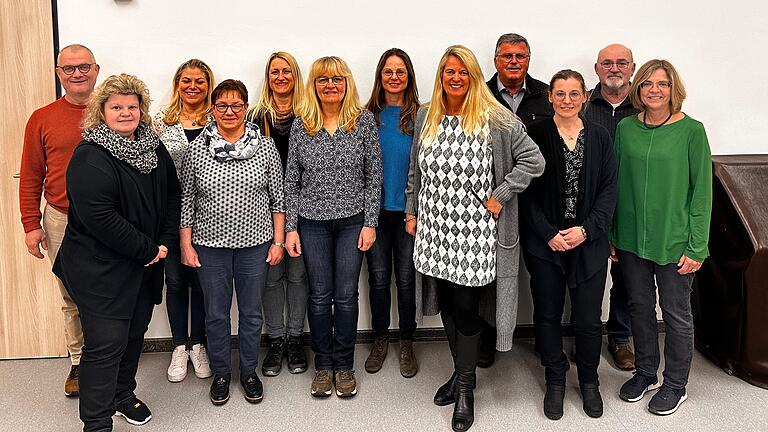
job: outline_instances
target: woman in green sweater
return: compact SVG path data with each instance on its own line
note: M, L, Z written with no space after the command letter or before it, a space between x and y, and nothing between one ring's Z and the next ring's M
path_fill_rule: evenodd
M708 255L708 243L712 198L712 176L711 153L703 125L681 111L686 94L683 83L674 67L667 60L651 60L640 67L630 90L631 102L641 111L638 115L625 118L618 125L615 144L618 167L618 197L612 232L612 259L621 261L628 292L636 355L636 371L634 376L621 387L620 397L627 402L640 401L647 391L660 388L649 403L648 411L660 415L672 414L687 398L686 389L693 351L693 322L690 299L693 276ZM657 374L660 361L656 315L656 285L666 331L664 352L665 364L663 385L659 385Z

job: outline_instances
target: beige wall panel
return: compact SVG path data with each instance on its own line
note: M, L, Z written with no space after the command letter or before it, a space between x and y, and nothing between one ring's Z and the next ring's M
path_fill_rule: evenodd
M27 253L24 246L18 199L18 179L13 177L19 170L24 128L29 115L37 108L55 100L55 92L51 0L1 0L0 5L0 40L1 45L0 68L4 76L0 83L0 150L3 154L0 158L0 358L42 357L67 355L64 339L63 320L60 295L50 268L49 259L38 260Z

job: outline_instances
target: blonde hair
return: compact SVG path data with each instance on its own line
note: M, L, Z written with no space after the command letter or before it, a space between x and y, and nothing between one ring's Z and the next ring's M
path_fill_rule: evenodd
M670 112L674 114L681 111L683 102L687 95L684 84L678 73L672 64L668 60L654 59L643 64L638 70L630 87L630 100L636 108L642 111L646 111L646 106L642 101L640 94L641 86L657 69L663 69L666 73L672 85L670 93Z
M461 108L461 127L469 135L477 135L489 121L497 122L502 125L509 125L519 121L514 114L498 102L491 93L487 86L477 59L470 49L460 45L455 45L447 48L438 65L433 92L420 138L423 146L429 146L436 137L439 125L446 112L446 100L442 80L443 71L450 55L455 57L463 63L469 73L469 88Z
M335 56L326 56L318 59L312 64L306 84L306 97L299 111L302 123L309 136L315 136L323 126L323 114L316 88L315 81L319 76L343 76L346 80L346 90L339 115L339 127L346 132L354 131L362 109L358 94L350 68L344 60Z
M208 65L200 59L190 59L179 66L174 75L172 82L172 93L171 100L167 107L163 118L163 122L168 125L173 125L178 123L183 103L178 91L178 86L182 73L188 69L198 69L202 71L206 78L208 87L204 104L205 108L194 120L199 124L205 124L212 116L212 108L211 95L215 85L213 73Z
M104 112L104 105L109 98L114 95L135 95L138 97L140 112L140 122L147 126L151 126L152 120L149 113L150 97L148 89L145 83L133 75L123 74L110 76L95 89L85 110L81 126L84 129L91 129L96 127L105 122Z
M264 125L259 125L266 136L270 136L270 132L267 127L267 120L273 120L278 118L278 114L276 109L273 91L269 85L271 64L273 60L278 58L287 62L291 70L294 82L294 87L292 92L291 113L295 114L299 108L303 104L305 92L301 72L296 60L290 53L280 51L272 53L266 63L264 76L264 80L257 103L248 113L247 117L250 121L254 121L259 116L264 119Z

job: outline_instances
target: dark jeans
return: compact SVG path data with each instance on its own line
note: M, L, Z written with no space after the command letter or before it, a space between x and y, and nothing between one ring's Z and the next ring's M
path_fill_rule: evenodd
M306 271L303 257L291 257L286 254L279 264L269 267L263 301L263 307L264 317L267 333L272 338L282 337L286 335L286 326L288 336L298 337L302 335L306 314L309 291L307 282ZM287 321L284 316L287 302Z
M565 385L566 372L569 366L567 358L563 351L562 334L562 320L567 288L571 301L571 322L574 328L576 353L575 360L578 370L579 384L598 383L597 369L599 364L602 340L601 308L607 271L607 259L605 266L589 279L573 286L568 286L568 268L564 269L549 261L524 253L525 263L531 277L530 283L534 307L534 328L536 345L541 356L541 363L545 368L545 378L547 383L557 385ZM576 264L564 257L567 266Z
M194 245L202 267L197 269L205 299L206 313L206 329L211 370L218 375L231 373L231 324L230 311L232 303L233 285L237 296L238 319L239 364L241 377L257 371L262 327L262 298L264 290L268 265L266 260L271 241L256 246L236 249L216 248Z
M298 229L309 282L310 293L308 315L311 339L311 346L315 354L315 370L352 370L354 365L354 353L359 309L358 298L358 283L363 257L363 253L356 247L364 220L363 213L353 216L336 220L316 221L299 217Z
M379 337L386 336L390 325L391 291L391 278L394 259L394 270L397 294L400 340L412 340L416 329L415 312L415 270L413 260L414 238L405 231L404 213L382 210L379 216L379 225L376 230L376 242L366 254L369 278L369 296L374 336Z
M453 317L456 327L461 334L469 336L478 334L483 328L484 321L479 315L479 310L480 296L484 289L488 289L489 285L478 287L462 286L446 280L435 278L437 289L439 307L442 316L446 316Z
M628 343L631 336L632 336L628 294L624 280L622 268L619 262L612 262L610 270L612 281L612 285L610 289L609 311L609 315L606 327L609 343Z
M166 305L173 344L177 346L189 344L205 343L205 309L203 295L197 274L194 268L183 265L181 261L179 244L175 243L168 247L168 255L165 261Z
M664 353L665 359L664 384L674 389L682 389L687 385L693 353L694 334L691 301L693 274L679 275L676 263L661 265L628 252L617 250L618 257L621 262L628 293L636 355L636 370L638 374L649 377L657 376L660 360L656 311L656 286L658 286L658 297L665 329Z
M79 399L80 417L84 424L84 431L112 431L112 418L117 404L135 399L136 382L135 378L142 349L144 336L150 322L154 306L152 291L149 281L149 271L147 271L131 319L115 319L92 315L81 309L80 316L83 330L84 344L80 367L80 395Z

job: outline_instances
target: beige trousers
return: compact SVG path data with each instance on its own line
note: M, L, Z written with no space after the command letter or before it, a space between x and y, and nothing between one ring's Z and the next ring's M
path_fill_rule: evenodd
M78 308L72 299L61 281L57 277L57 282L63 299L62 310L64 317L64 325L66 342L71 358L72 365L79 365L83 346L83 335ZM67 224L67 215L62 213L50 206L46 204L43 214L43 228L46 234L48 253L51 263L55 261L62 242Z

